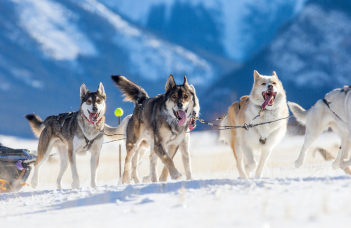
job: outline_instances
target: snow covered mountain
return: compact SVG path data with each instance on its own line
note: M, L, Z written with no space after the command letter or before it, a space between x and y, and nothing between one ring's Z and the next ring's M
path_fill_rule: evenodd
M351 1L337 1L327 0L325 1L310 1L295 20L283 27L275 38L268 46L239 69L222 78L206 92L209 98L203 106L205 108L216 107L217 113L212 115L218 115L226 112L229 105L251 91L253 80L253 70L257 70L262 74L271 75L273 70L276 71L283 83L289 101L297 102L306 108L311 107L318 99L322 99L326 93L335 88L339 88L350 84L351 56L351 44L350 40L351 30Z
M175 75L177 82L181 84L183 75L188 75L190 83L196 85L199 95L225 73L241 66L237 61L242 61L256 51L261 49L270 39L267 34L273 35L282 24L293 19L303 5L304 0L294 1L263 1L258 4L253 1L219 1L205 0L178 1L150 0L145 1L69 0L0 0L0 95L2 99L0 133L29 137L33 136L23 115L34 112L43 117L54 114L77 110L79 106L79 87L82 82L86 83L89 89L95 90L99 82L103 82L108 95L107 105L108 109L107 119L109 123L115 125L117 121L113 114L113 110L120 105L129 114L132 110L134 105L121 102L120 92L112 85L109 75L114 74L125 75L144 87L152 96L163 92L166 79L170 73ZM267 39L260 39L260 45L252 38L258 27Z
M108 107L112 107L109 111L109 119L113 118L111 109L121 105L121 96L110 96L118 91L113 87L109 75L114 74L123 74L143 85L153 95L162 92L167 78L172 72L179 80L184 75L191 75L190 83L203 87L205 82L213 81L217 71L212 63L183 47L161 38L127 21L98 1L92 0L83 0L79 1L71 0L56 1L46 0L17 0L9 1L1 0L0 15L0 93L3 101L0 113L3 122L0 126L1 134L9 134L30 136L31 134L23 116L27 113L35 112L44 117L53 114L75 110L79 109L79 86L83 81L92 90L96 89L99 82L103 82L108 92ZM134 107L130 104L128 112Z
M121 0L117 1L111 0L100 0L104 3L114 9L120 14L139 24L144 27L148 28L172 41L201 54L209 53L227 57L236 61L245 61L267 44L273 39L280 26L293 19L301 10L307 0L237 0L233 1L223 0L135 0Z

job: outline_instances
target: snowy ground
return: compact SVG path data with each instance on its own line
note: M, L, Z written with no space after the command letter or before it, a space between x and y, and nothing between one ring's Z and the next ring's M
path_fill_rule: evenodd
M325 162L319 154L309 153L306 163L301 169L294 169L293 164L302 146L303 138L298 136L287 136L274 151L264 172L264 179L242 179L238 177L233 156L228 146L217 143L215 134L192 133L191 146L193 176L195 180L151 184L125 185L116 185L118 177L118 143L105 144L101 155L98 178L98 188L89 188L89 155L78 157L78 168L83 188L70 190L71 181L69 168L64 178L64 190L56 190L55 186L59 165L57 157L53 156L42 168L40 175L40 184L37 190L33 191L30 186L25 188L19 193L9 193L0 195L0 224L5 227L25 226L30 227L96 227L125 225L129 227L243 227L329 227L334 226L347 227L351 220L351 176L346 176L342 170L331 170L331 162ZM335 154L340 143L339 139L332 133L326 133L311 147L312 152L317 145ZM27 140L0 135L0 142L9 147L36 149L37 140ZM149 171L146 156L139 170L140 177ZM175 158L176 167L184 174L179 153ZM159 170L163 167L159 163Z

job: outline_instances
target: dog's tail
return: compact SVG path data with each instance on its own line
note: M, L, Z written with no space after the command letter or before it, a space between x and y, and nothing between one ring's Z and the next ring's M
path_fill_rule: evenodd
M38 115L34 114L29 114L24 117L28 120L28 121L35 136L39 138L41 133L45 127L45 125L43 121Z
M142 104L145 100L149 98L149 97L145 90L135 83L131 81L123 76L119 75L112 75L111 77L114 82L118 88L122 91L124 98L125 101L130 101L135 103L136 104Z
M288 102L289 107L291 111L294 115L298 122L304 125L306 124L307 120L307 118L309 110L307 110L303 109L300 105L297 104L292 102Z
M120 125L116 127L112 127L106 124L105 123L104 129L105 137L109 139L110 140L121 140L125 138L126 138L126 128L129 121L132 116L132 113L124 118Z

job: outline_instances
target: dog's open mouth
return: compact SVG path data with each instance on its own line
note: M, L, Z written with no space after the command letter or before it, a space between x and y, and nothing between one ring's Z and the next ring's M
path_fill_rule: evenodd
M98 121L99 113L89 112L91 111L87 110L89 114L89 121L92 122L97 122Z
M177 111L173 110L174 115L175 115L178 120L178 124L179 126L183 125L186 121L186 114L187 110L185 111L179 110Z
M196 127L196 123L194 119L192 118L191 118L188 124L189 130L191 131Z
M267 92L263 92L262 95L265 101L264 102L261 107L263 109L265 109L267 105L270 106L274 105L273 104L277 93L272 91L265 91Z

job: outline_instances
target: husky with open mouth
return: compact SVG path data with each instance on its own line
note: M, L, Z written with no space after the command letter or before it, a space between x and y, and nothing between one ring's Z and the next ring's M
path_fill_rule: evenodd
M273 149L282 139L286 132L287 124L287 120L285 119L273 123L262 125L246 130L242 128L226 130L220 131L220 139L229 144L233 151L237 164L239 175L244 178L253 177L252 171L257 167L255 177L262 177L262 172ZM260 116L254 120L253 124L271 121L288 116L289 112L286 100L286 95L281 82L274 71L272 76L265 76L261 75L256 71L254 71L254 84L250 95L241 97L241 101L234 102L228 109L228 114L221 123L221 127L242 125L250 123L258 114L261 110ZM258 152L261 156L258 166L253 155Z
M65 113L55 116L49 116L44 121L38 116L34 114L30 114L25 116L29 123L34 133L39 139L37 160L35 164L35 168L31 183L32 187L37 188L39 181L39 171L41 166L48 158L53 147L56 147L61 157L61 166L57 182L57 187L61 190L61 181L64 174L68 167L68 160L71 166L72 176L73 181L72 188L76 188L80 187L79 178L76 165L76 155L84 153L88 150L91 154L91 187L96 187L96 178L100 152L103 142L103 134L100 132L104 129L105 123L106 101L106 94L101 82L96 92L90 92L83 82L80 88L81 105L78 112Z
M150 150L150 152L154 152L155 156L151 156L150 175L153 182L157 182L157 174L156 170L157 158L160 158L166 167L163 172L160 179L167 179L168 170L172 179L180 179L181 175L175 167L173 162L173 158L179 147L181 152L185 171L187 179L192 179L191 172L189 150L189 135L187 131L192 129L195 122L193 118L194 113L198 112L198 101L195 96L193 87L188 84L186 76L182 85L176 85L173 75L170 75L165 86L166 93L150 98L144 89L133 82L122 76L110 76L120 90L121 89L126 101L132 101L135 105L133 113L128 122L126 129L126 148L127 152L122 180L122 184L129 184L131 180L131 164L133 156L136 155L135 159L138 161L138 156L139 150Z

